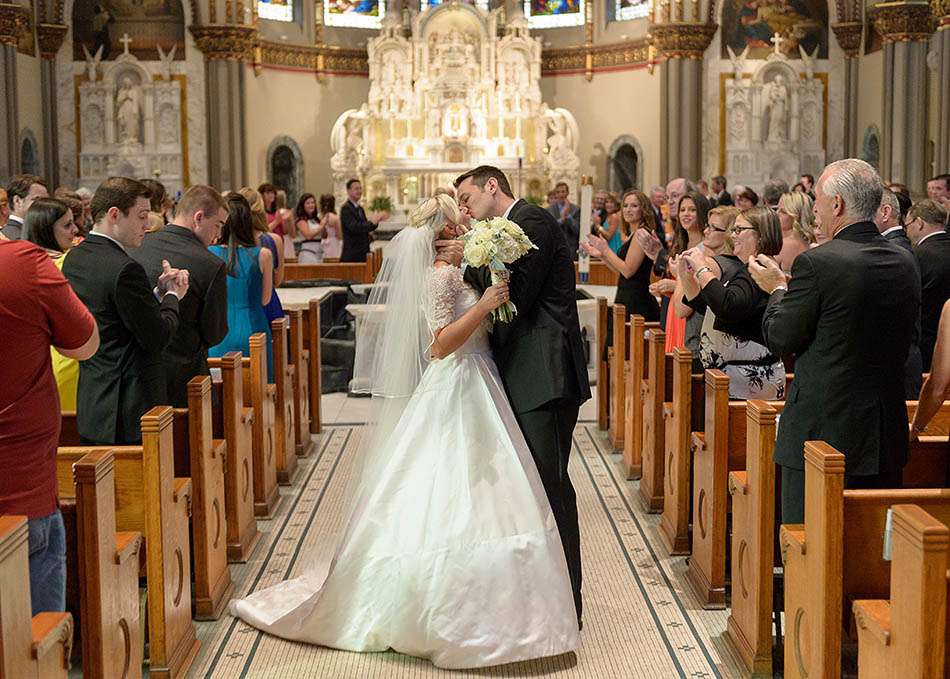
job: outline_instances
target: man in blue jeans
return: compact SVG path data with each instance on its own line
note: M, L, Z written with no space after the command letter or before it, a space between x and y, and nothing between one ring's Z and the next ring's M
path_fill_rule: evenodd
M0 491L0 514L25 515L28 519L29 570L32 612L65 610L65 533L57 498L56 454L61 424L58 392L51 365L50 347L55 346L61 354L81 361L91 357L99 347L99 337L95 319L77 297L45 251L25 240L12 241L0 238L0 344L5 354L0 364Z

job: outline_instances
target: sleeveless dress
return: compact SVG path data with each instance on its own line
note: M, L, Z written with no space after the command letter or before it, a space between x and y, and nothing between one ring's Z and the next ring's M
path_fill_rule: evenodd
M233 270L227 277L228 307L228 332L222 342L210 348L208 353L209 357L220 357L231 351L237 351L245 356L249 356L249 336L263 331L267 336L267 353L269 381L273 381L273 361L271 335L271 328L261 303L263 276L259 263L260 245L252 248L238 247ZM227 247L222 245L211 245L208 250L227 263L229 255Z
M712 309L707 308L703 320L699 349L703 369L720 369L729 377L729 398L737 400L759 399L772 400L783 399L785 395L786 374L783 362L772 355L765 346L752 340L744 340L734 335L714 329L715 315Z
M650 278L653 265L653 261L644 256L640 266L634 274L628 278L618 274L617 290L615 298L615 303L624 304L628 319L633 313L643 316L646 321L658 321L660 316L659 306L654 296L649 292ZM630 236L621 246L617 254L620 259L625 260L634 237Z
M272 290L271 297L267 305L265 305L264 310L268 323L273 320L283 318L285 314L275 287ZM265 247L272 252L273 263L275 274L280 265L280 261L276 242L266 233L261 235L260 246Z
M445 359L431 361L392 432L380 471L364 478L340 544L330 564L318 564L299 577L231 602L231 611L247 623L280 637L351 651L394 651L430 659L436 666L455 669L481 667L561 654L577 648L578 630L570 580L558 530L534 461L507 399L489 345L490 322L486 319L460 349ZM427 284L432 305L426 314L433 331L460 317L479 300L479 294L466 284L458 267L432 269Z

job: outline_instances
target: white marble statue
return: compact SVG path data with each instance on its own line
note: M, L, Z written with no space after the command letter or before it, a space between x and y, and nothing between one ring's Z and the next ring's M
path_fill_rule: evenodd
M766 138L768 142L784 142L788 140L787 130L788 89L785 84L785 77L779 73L769 87L768 102L768 132Z
M171 81L172 77L172 69L177 45L173 45L170 51L166 54L162 49L160 45L156 45L159 56L159 61L161 65L161 75L163 80L167 81Z
M98 78L98 67L102 57L104 45L100 45L99 49L96 51L95 55L91 55L85 45L81 45L85 56L86 64L86 74L89 82L95 82Z
M748 56L749 50L748 44L739 55L736 55L732 47L727 45L727 49L732 67L734 80L738 82L742 80L745 67L745 62Z
M141 141L140 134L141 92L137 85L133 84L131 77L125 76L119 90L116 95L117 140L121 143L137 143Z
M820 46L817 45L810 55L800 44L798 47L806 74L807 80L813 80L815 72L815 64Z

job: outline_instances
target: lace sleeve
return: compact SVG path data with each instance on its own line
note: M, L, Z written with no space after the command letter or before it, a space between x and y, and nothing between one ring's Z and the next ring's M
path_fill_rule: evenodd
M430 328L433 332L446 326L454 320L454 308L456 299L462 287L462 276L459 268L452 266L444 266L433 270L429 275L426 291L426 318Z

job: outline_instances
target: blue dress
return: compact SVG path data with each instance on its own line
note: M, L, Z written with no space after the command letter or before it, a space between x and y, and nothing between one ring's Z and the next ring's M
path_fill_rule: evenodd
M284 317L285 313L283 309L275 287L272 291L270 300L264 309L268 322ZM261 245L268 248L273 256L274 270L276 272L280 265L280 261L276 244L272 238L267 234L262 234L261 239Z
M267 337L268 380L273 381L272 339L270 325L261 302L263 277L259 264L260 246L251 248L245 247L238 247L233 270L227 277L228 305L228 333L221 343L210 348L208 353L210 357L221 357L228 352L235 351L239 352L244 356L249 356L249 336L263 331ZM228 246L213 245L208 248L214 255L227 262L229 257Z

